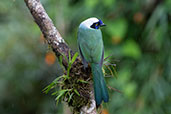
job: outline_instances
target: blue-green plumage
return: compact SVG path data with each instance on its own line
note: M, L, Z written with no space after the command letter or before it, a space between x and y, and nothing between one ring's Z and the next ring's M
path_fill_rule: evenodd
M97 106L101 104L102 100L104 100L104 102L108 102L109 97L108 94L106 85L103 74L102 69L99 64L93 63L91 63L92 72L93 76L94 86L95 98Z
M81 23L79 27L78 34L78 45L80 53L84 66L87 67L87 64L90 63L93 76L94 88L95 98L96 104L97 106L101 104L102 100L104 100L104 102L108 102L109 98L107 89L103 74L102 70L103 58L104 54L104 50L102 36L101 31L99 28L99 27L104 25L101 20L99 20L96 18L89 18Z

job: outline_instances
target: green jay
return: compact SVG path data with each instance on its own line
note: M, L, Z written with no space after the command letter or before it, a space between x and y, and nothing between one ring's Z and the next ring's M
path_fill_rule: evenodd
M83 62L84 67L85 69L88 65L90 62L93 78L94 91L96 104L98 106L100 105L102 101L107 102L108 102L109 98L109 97L104 77L102 70L103 61L104 57L104 49L102 35L101 31L99 28L106 25L99 19L92 17L94 18L91 18L87 19L80 24L78 31L78 37L77 39L79 51Z

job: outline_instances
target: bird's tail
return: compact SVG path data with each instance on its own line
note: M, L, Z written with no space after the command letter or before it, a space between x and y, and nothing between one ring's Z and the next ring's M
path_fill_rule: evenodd
M103 74L101 66L98 64L92 63L91 66L93 76L94 88L95 98L96 104L98 107L101 103L103 99L105 101L103 102L108 102L109 98L109 97L106 85Z

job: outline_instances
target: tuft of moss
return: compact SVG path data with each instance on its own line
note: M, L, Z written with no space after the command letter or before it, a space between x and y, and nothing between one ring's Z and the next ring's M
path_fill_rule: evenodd
M68 103L69 106L73 107L74 110L79 112L80 108L83 106L87 105L87 103L90 103L89 98L90 100L90 95L91 89L90 91L91 87L90 88L91 84L92 77L88 79L87 77L83 77L81 76L81 72L79 73L74 72L73 70L77 70L75 69L71 69L70 76L70 78L64 81L63 85L60 87L63 89L71 89L71 92L70 90L68 94L67 91L64 95L63 100ZM79 75L79 76L78 76L74 74L79 74Z
M70 51L69 53L69 57L68 61L67 58L65 55L64 57L68 62L68 66L66 72L65 70L64 75L58 77L50 84L43 90L46 94L47 93L52 89L59 87L59 88L52 93L52 95L55 95L57 103L60 101L58 100L62 100L66 102L67 102L68 106L72 107L73 109L74 114L77 114L83 106L86 106L91 104L90 97L91 96L90 94L92 90L92 78L91 69L90 65L85 69L81 61L79 60L78 62L77 60L80 58L76 59L79 53L77 53L71 58ZM104 60L104 65L112 76L116 75L115 69L113 65L111 64L106 64L109 62L105 61ZM104 69L104 74L107 74ZM59 62L62 64L62 61ZM59 59L62 60L62 59L63 58ZM76 60L77 62L75 62ZM113 72L114 70L114 74ZM112 67L109 67L110 66Z

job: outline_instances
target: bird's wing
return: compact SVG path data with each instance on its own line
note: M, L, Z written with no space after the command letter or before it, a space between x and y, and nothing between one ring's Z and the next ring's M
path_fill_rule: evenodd
M100 63L101 68L102 67L104 59L104 48L103 46L102 53L101 60Z
M80 47L80 46L79 44L79 49L80 55L82 59L84 67L85 68L87 68L88 64L88 63L84 57Z

